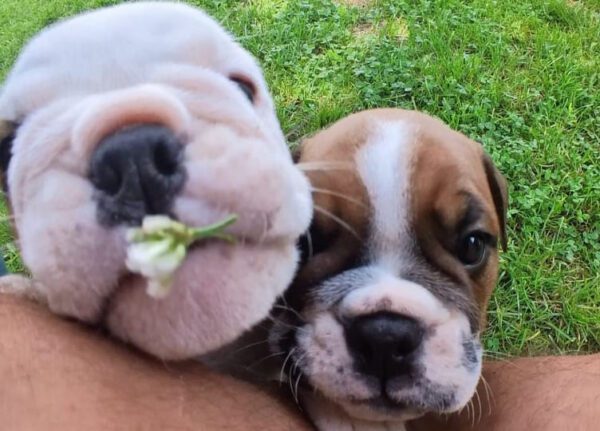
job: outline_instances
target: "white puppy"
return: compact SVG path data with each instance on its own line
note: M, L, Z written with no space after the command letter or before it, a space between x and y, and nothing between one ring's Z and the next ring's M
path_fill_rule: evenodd
M24 49L0 93L0 125L7 186L23 259L40 287L36 295L44 299L54 312L106 326L113 334L163 359L176 359L199 355L229 342L266 315L275 300L292 279L297 263L296 239L309 225L312 209L308 181L293 164L274 112L273 105L258 64L215 21L197 9L177 3L141 2L94 11L57 24L41 32ZM187 224L199 226L214 222L233 212L240 218L229 230L240 239L236 245L214 242L193 249L176 273L171 294L160 301L145 294L145 280L126 271L126 228L137 225L147 214L167 214Z

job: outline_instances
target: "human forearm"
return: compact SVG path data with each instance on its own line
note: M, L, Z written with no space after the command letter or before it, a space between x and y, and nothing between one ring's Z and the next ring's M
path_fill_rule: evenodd
M482 382L470 408L465 408L461 414L454 414L444 418L435 418L431 417L416 421L410 431L536 431L589 430L598 429L600 422L600 354L583 356L563 356L524 358L517 358L500 362L488 362L484 364L484 376L489 386L487 390Z
M33 303L6 295L0 295L0 412L3 429L18 430L128 430L137 429L218 430L295 430L310 429L294 410L268 392L211 372L195 363L173 365L156 362L75 323L57 318Z

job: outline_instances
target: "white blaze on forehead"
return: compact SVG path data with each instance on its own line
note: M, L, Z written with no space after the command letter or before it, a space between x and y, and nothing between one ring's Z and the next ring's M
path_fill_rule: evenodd
M409 225L409 187L411 159L415 133L413 127L402 121L381 122L373 123L369 138L366 144L356 155L357 170L367 190L373 211L372 218L372 240L375 250L371 250L379 264L390 270L397 270L401 263L402 251L401 244L405 244L408 239Z

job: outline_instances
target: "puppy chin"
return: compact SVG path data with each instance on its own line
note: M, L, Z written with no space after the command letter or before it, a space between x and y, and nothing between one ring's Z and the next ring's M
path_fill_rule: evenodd
M414 409L405 408L401 409L395 409L375 408L369 404L356 404L345 402L340 402L340 407L350 416L362 420L374 422L404 422L418 418L423 416L424 412L418 411Z
M106 324L115 335L157 357L166 360L177 360L201 355L232 341L267 315L276 298L292 279L298 255L294 245L270 245L238 244L234 246L218 243L211 243L191 251L183 264L176 273L172 290L166 298L158 300L148 296L145 290L146 282L140 277L126 277L112 297L106 314Z

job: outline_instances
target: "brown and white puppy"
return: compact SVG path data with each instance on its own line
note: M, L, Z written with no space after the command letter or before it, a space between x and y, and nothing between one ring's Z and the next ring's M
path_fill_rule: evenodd
M106 325L113 334L163 359L178 359L199 355L229 342L267 315L276 298L290 284L298 262L297 239L307 228L313 213L308 180L293 163L277 120L261 70L250 54L205 13L183 4L166 2L134 2L87 13L52 26L35 37L23 50L0 92L1 155L22 258L34 277L38 292L27 292L44 300L54 312L88 322ZM171 294L161 301L145 294L145 280L126 271L126 228L138 225L146 214L167 214L191 226L203 226L233 213L240 218L229 230L241 240L235 245L214 242L193 249L176 273Z
M459 410L472 398L481 372L482 350L479 337L486 320L486 308L498 274L498 247L505 243L507 185L480 145L424 113L382 108L349 116L304 142L299 161L306 167L313 187L316 212L307 242L308 257L286 297L287 303L276 309L269 340L272 355L281 359L279 365L319 430L403 429L404 422L428 412L447 413Z

